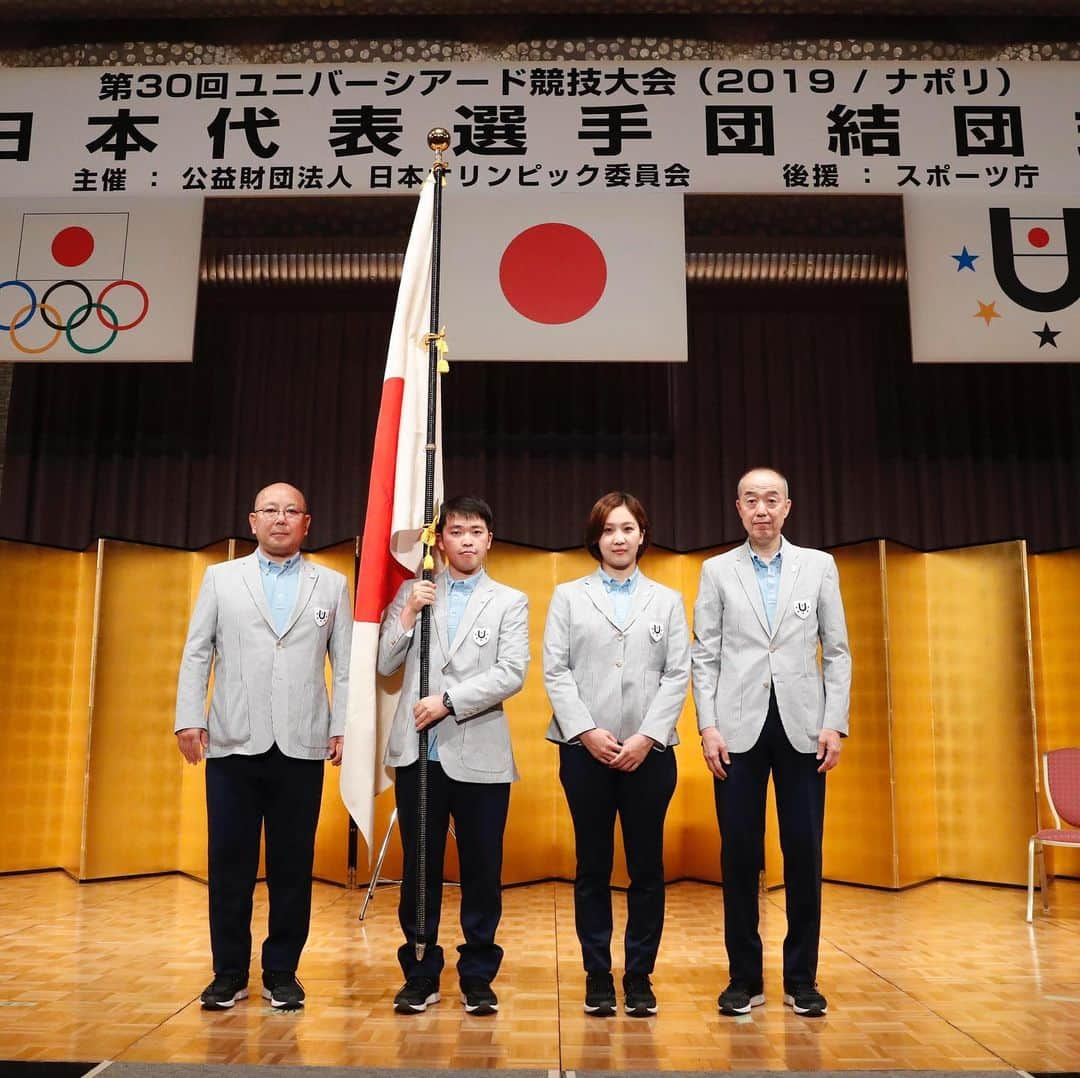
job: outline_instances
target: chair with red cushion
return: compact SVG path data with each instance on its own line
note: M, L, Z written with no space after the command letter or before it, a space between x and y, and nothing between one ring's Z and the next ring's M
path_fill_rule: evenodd
M1045 794L1054 819L1054 827L1039 830L1029 841L1028 866L1027 921L1031 922L1033 918L1034 876L1035 857L1039 857L1041 891L1044 911L1049 911L1044 846L1054 846L1080 848L1080 748L1064 748L1043 753L1043 774Z

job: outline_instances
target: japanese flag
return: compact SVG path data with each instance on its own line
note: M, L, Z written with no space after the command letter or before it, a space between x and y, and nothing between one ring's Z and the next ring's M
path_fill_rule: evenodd
M687 355L684 220L681 194L523 192L510 195L470 195L456 199L448 189L443 224L442 317L452 360L686 361Z
M22 280L42 282L75 279L82 281L110 281L124 279L128 235L129 214L125 212L80 212L76 213L27 213L23 215L16 276Z

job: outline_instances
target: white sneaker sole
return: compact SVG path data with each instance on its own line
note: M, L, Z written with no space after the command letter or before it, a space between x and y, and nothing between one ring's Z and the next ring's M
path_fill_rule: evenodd
M202 1008L208 1010L218 1010L229 1009L233 1007L237 1001L248 998L249 994L248 989L245 988L236 993L232 998L228 1000L216 1001L211 1003L201 1002Z
M827 1013L827 1005L820 1009L802 1008L795 1006L794 997L785 993L783 1001L786 1006L790 1006L795 1014L814 1017L823 1016Z
M441 999L441 994L437 991L427 997L422 1003L418 1004L394 1003L394 1008L395 1012L401 1014L422 1013L426 1010L428 1006L439 1003Z
M615 1014L617 1010L617 1004L604 1004L596 1006L591 1006L585 1003L584 1008L584 1012L591 1015L603 1017L611 1016Z
M718 1005L721 1014L728 1016L735 1016L749 1013L753 1007L762 1006L765 1002L765 996L762 992L751 997L748 1005L744 1008L731 1008L726 1011Z
M658 1010L658 1006L646 1007L636 1007L632 1008L628 1005L624 1005L625 1012L628 1016L637 1017L648 1017L656 1015Z
M303 1009L305 1001L302 1000L296 1003L292 1003L285 1001L275 1000L271 990L264 987L262 990L262 997L267 1000L272 1008L284 1010L296 1010Z
M467 1001L466 996L462 992L460 998L466 1012L471 1014L475 1014L480 1016L484 1015L497 1013L499 1009L498 1003L475 1005L470 1005Z

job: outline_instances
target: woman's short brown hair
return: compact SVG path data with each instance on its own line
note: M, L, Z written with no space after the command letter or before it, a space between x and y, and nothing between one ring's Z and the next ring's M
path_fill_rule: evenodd
M648 516L642 503L632 494L622 491L612 491L599 498L592 508L586 522L584 541L587 549L597 562L602 561L599 546L599 539L603 532L605 522L612 511L621 506L625 506L635 518L643 535L643 541L636 554L639 561L648 548L650 526Z

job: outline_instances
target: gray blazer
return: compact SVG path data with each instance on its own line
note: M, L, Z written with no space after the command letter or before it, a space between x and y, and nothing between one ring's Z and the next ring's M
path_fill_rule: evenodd
M464 611L452 644L447 641L448 570L436 577L436 599L432 607L429 677L429 694L449 693L456 713L436 724L439 761L446 774L454 780L483 783L515 782L519 776L514 762L508 721L502 704L522 688L529 663L528 602L525 594L482 575ZM377 669L385 677L405 665L403 685L392 724L384 761L387 766L404 767L418 760L418 738L412 709L419 700L419 617L413 631L405 632L399 618L414 581L405 581L384 615L380 631Z
M693 690L700 731L714 725L724 737L730 752L745 752L754 746L764 726L772 683L775 689L781 719L790 744L801 753L816 752L818 732L824 727L848 734L851 662L837 567L831 554L799 547L784 539L775 626L770 633L748 543L704 562L694 611ZM822 663L817 664L820 640Z
M546 736L554 742L570 742L594 727L610 731L621 742L639 731L666 747L679 743L676 728L690 680L689 632L681 594L640 574L635 587L625 625L620 628L615 622L613 607L598 572L556 587L549 607L543 649L545 687L554 712Z
M330 736L344 736L352 620L346 577L336 571L301 560L297 601L283 632L278 636L266 599L256 553L206 570L191 620L179 671L175 729L204 728L209 730L208 757L261 754L275 743L284 755L301 759L325 759ZM325 661L329 655L333 673L333 705L331 710L325 683ZM205 699L212 665L214 686L208 717Z

